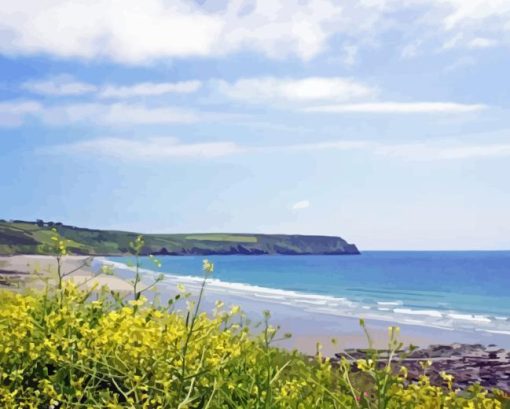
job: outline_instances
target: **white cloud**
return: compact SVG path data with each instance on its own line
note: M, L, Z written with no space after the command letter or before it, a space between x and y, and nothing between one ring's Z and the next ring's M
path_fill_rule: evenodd
M325 100L334 101L349 101L370 98L376 94L376 90L373 88L349 78L331 77L310 77L299 79L268 77L262 77L258 78L251 78L241 79L231 83L224 81L216 81L215 86L220 93L232 99L255 103L268 102L304 102Z
M213 80L209 82L213 92L217 92L232 99L250 102L271 102L332 101L347 101L371 98L378 93L376 89L351 78L333 77L309 77L297 79L270 77L243 78L233 82L221 80ZM202 82L197 80L174 82L143 82L126 85L110 84L95 85L74 79L71 75L60 75L52 78L28 81L22 84L22 88L33 93L52 96L77 96L83 94L91 94L103 99L126 99L134 97L159 96L169 94L184 94L196 92L202 87Z
M316 143L264 146L257 147L244 145L231 141L185 143L175 138L167 137L145 137L137 139L130 139L115 137L107 137L54 146L44 150L44 153L63 154L85 154L135 160L145 160L171 158L209 158L222 157L242 154L253 155L264 155L277 152L284 154L303 153L321 151L351 151L412 161L459 160L510 157L510 144L501 143L475 144L464 144L457 142L412 143L384 143L365 140L358 141L354 140L324 141ZM293 204L293 209L302 209L310 206L310 202L306 199Z
M445 67L444 70L446 72L450 72L455 71L461 69L465 69L468 67L474 66L476 63L476 59L475 59L471 56L465 56L458 59L451 64Z
M121 1L99 0L92 2L85 0L19 0L15 2L5 2L0 10L0 49L3 53L28 55L42 53L62 57L77 57L85 59L104 58L126 63L146 63L157 58L219 55L244 49L252 49L274 57L284 54L295 54L304 59L311 58L325 49L328 38L347 25L356 26L348 20L340 21L344 8L330 0L283 1L261 0L256 1L240 0L229 2L222 7L216 7L213 1L206 2L202 7L193 2L182 0L167 2L163 0L145 0L142 5L138 0L125 0Z
M302 1L268 0L239 0L229 2L223 18L226 24L220 41L225 48L230 51L247 49L255 50L274 58L281 58L291 54L296 55L302 59L307 60L326 50L328 41L334 33L349 32L354 29L358 30L365 25L362 21L355 22L349 19L349 11L356 8L348 4L340 4L336 1L330 0L306 0Z
M76 123L98 124L109 125L133 125L156 124L189 123L194 123L207 116L206 115L179 108L165 106L161 107L149 107L145 105L135 104L116 103L112 104L87 103L59 105L45 108L40 114L41 119L45 122L52 125L62 125Z
M212 56L247 50L259 52L272 58L282 58L293 54L306 61L330 49L332 37L341 37L355 46L376 40L389 30L404 30L410 25L407 18L409 11L421 17L413 21L413 35L419 43L433 39L445 43L445 36L459 38L458 45L466 46L490 35L500 44L510 45L510 2L506 0L363 0L353 2L333 0L239 0L227 1L207 0L203 2L180 0L146 0L142 3L138 0L113 1L109 0L18 0L3 2L0 11L0 53L12 55L31 55L44 54L63 58L104 59L131 64L146 64L158 59Z
M140 96L157 96L174 93L179 94L184 94L196 92L201 86L201 81L181 81L183 82L167 83L157 83L145 82L127 86L107 85L100 90L99 95L102 98L126 98Z
M147 0L142 3L137 0L125 0L121 1L101 0L92 1L84 0L18 0L11 2L3 2L0 12L0 51L7 54L18 54L27 55L43 53L59 57L76 57L84 59L106 58L116 61L130 63L145 63L156 58L169 57L203 56L211 53L222 31L224 23L221 19L201 11L190 2L177 0L170 2L159 0Z
M467 34L463 32L460 32L449 38L443 43L442 49L446 50L455 48L464 47L475 49L480 49L494 47L498 45L498 41L494 39L483 37L476 37L476 34L472 35Z
M432 9L439 18L441 25L438 32L439 35L449 35L452 37L446 43L445 48L461 47L476 48L483 48L501 45L510 46L510 2L507 0L434 0L431 4L433 5ZM493 38L487 38L488 35Z
M311 205L309 200L303 200L297 202L292 205L292 209L295 210L301 210L309 208L310 206Z
M22 126L29 117L36 119L49 126L61 126L74 124L95 126L156 125L179 124L190 124L200 122L231 122L245 120L250 117L245 114L239 114L197 110L169 105L122 102L107 103L103 102L80 102L44 104L34 101L14 101L0 102L0 126L9 126L13 127Z
M411 102L407 103L395 102L376 102L372 103L343 104L335 105L326 105L304 108L303 111L308 112L341 113L365 113L398 114L427 113L464 113L480 111L488 107L481 104L464 104L449 102Z
M27 116L34 115L38 114L42 109L42 107L38 102L32 101L7 101L5 102L0 102L0 126L7 127L16 127L22 125Z
M368 148L374 144L370 141L356 140L341 140L339 141L328 141L318 142L311 144L307 143L303 144L295 144L287 146L281 146L280 149L292 151L302 151L325 150L331 149L336 150L348 150Z
M467 144L448 142L422 143L404 143L400 144L375 142L367 140L353 141L346 140L342 141L325 141L316 143L271 147L266 148L266 150L281 150L289 153L302 151L303 152L311 152L320 150L337 151L359 151L381 156L396 157L407 160L414 161L449 160L474 159L505 157L510 157L510 144L497 144L493 143L483 144ZM244 152L249 151L245 148Z
M416 143L414 144L391 145L386 146L381 145L375 149L375 153L381 155L395 157L416 161L445 160L487 158L505 157L510 156L510 144L463 145L454 145L422 144Z
M443 22L447 30L452 30L460 27L476 29L486 28L490 31L495 29L502 28L509 21L510 11L510 3L506 0L435 0L436 5L447 4L449 9L444 18ZM483 24L487 24L488 20L492 22L496 25L492 27L482 27Z
M491 39L478 37L473 39L469 42L469 46L472 48L487 48L495 46L497 43L496 41Z
M447 160L506 157L510 155L510 144L501 143L501 144L490 143L486 144L464 144L456 142L414 143L404 143L400 144L375 142L367 140L354 141L345 140L343 141L325 141L316 143L292 145L267 148L267 150L283 150L287 152L307 151L311 152L319 150L338 151L355 151L365 152L381 156L397 157L403 159L414 161Z
M232 142L181 143L178 139L168 137L154 137L132 140L134 139L112 138L102 138L61 145L46 149L44 152L52 154L89 154L129 160L155 160L169 158L212 158L219 157L241 152L242 148Z
M74 80L70 75L61 75L50 79L42 80L34 80L25 82L20 86L24 89L37 94L56 96L75 96L95 92L98 88L94 85Z
M64 74L51 78L40 80L33 80L25 82L21 85L21 88L36 94L55 96L76 96L86 94L94 94L101 98L122 99L145 96L158 96L175 93L180 94L193 93L200 89L202 83L198 80L175 82L145 82L126 85L109 84L99 85L91 84L76 80L72 76Z

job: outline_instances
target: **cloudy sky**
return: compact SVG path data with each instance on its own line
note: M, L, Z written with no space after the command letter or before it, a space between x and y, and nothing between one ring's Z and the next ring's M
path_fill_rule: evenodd
M135 230L145 232L254 232L340 235L364 249L509 249L510 241L510 0L144 0L18 0L2 3L0 15L0 218L53 220L81 226Z

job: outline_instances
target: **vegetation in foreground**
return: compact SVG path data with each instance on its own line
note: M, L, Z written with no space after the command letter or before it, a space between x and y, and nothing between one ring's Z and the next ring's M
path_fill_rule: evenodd
M433 387L425 373L427 364L423 364L424 374L417 383L408 383L406 367L395 367L397 360L393 356L402 346L397 340L398 329L391 327L389 346L392 352L386 362L379 362L376 351L368 358L357 362L358 371L354 371L347 359L334 366L318 352L314 359L271 346L278 336L277 329L269 325L268 313L256 333L250 333L249 325L238 306L226 308L219 302L209 316L199 310L206 280L195 303L188 298L187 307L180 311L176 306L179 299L188 297L184 290L166 304L148 303L143 294L146 288L141 286L136 262L132 294L127 299L104 288L85 291L69 281L56 280L57 285L40 292L23 294L7 291L1 292L0 315L0 407L5 408L376 408L421 408L426 409L449 408L503 408L505 398L500 391L489 392L478 386L473 386L464 391L453 391L451 375L443 374L444 385ZM66 242L54 235L55 247L60 261L67 253ZM139 237L131 246L138 255L144 241ZM204 271L206 276L212 273L213 265L204 260ZM64 274L59 260L58 278Z

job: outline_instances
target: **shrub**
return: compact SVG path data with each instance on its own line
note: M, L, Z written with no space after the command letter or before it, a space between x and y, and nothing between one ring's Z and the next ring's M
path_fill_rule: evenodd
M176 310L175 303L183 294L179 294L164 307L149 303L136 290L130 302L110 293L107 288L85 292L68 280L55 289L23 294L1 291L0 316L0 407L5 408L319 408L431 408L502 408L502 394L498 399L477 385L463 392L452 390L450 377L444 374L445 387L433 386L425 375L415 384L407 382L404 367L398 375L393 372L391 359L383 366L379 365L376 354L356 364L361 372L353 372L347 359L333 365L319 353L313 358L271 346L277 338L277 329L269 325L269 312L257 333L250 332L246 318L236 305L226 311L220 302L209 315L199 310L205 283L195 303L188 299L187 309ZM400 347L393 331L389 346L395 350ZM205 261L203 270L211 274L213 265Z

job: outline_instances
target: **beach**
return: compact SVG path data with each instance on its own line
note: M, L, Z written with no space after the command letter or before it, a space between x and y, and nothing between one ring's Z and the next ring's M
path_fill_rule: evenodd
M44 284L45 279L56 279L57 262L55 257L40 255L17 255L15 256L6 256L0 257L0 276L7 281L12 281L12 286L19 289L24 287L31 288L41 288ZM130 291L131 287L126 281L116 276L96 275L98 270L92 267L93 261L93 257L81 256L67 256L63 258L62 269L63 273L73 272L64 279L74 281L77 285L82 285L87 288L107 286L112 290L122 292Z
M381 315L376 319L371 318L369 310L363 310L364 314L358 309L349 310L342 305L336 310L330 305L336 305L327 297L312 295L226 282L216 279L214 274L207 279L202 307L205 312L213 311L216 301L223 301L225 308L238 304L253 323L263 321L263 311L271 312L270 324L280 327L280 334L291 333L293 337L276 343L282 347L299 350L308 354L315 354L317 342L321 344L323 353L330 356L345 348L368 348L368 340L360 325L360 319L363 319L373 342L373 347L386 348L388 341L388 327L397 325L400 329L400 340L406 345L412 344L417 346L424 347L434 344L450 344L454 343L469 344L497 345L504 348L510 348L510 335L503 333L486 331L482 325L479 329L476 321L469 321L469 325L464 327L441 327L442 322L435 324L433 317L417 324L396 320L400 316ZM157 285L158 297L163 304L178 293L177 286L182 284L193 300L198 295L203 278L195 276L184 276L165 273L164 280ZM95 263L106 263L115 267L117 275L127 280L134 274L125 265L100 258ZM141 270L147 286L160 274L151 270ZM405 316L406 321L417 322L414 318Z
M319 301L314 298L296 301L283 292L277 297L272 292L267 294L263 291L251 291L208 278L202 308L206 312L212 311L217 300L221 300L227 307L238 304L253 323L263 321L263 311L270 311L271 315L270 321L272 325L280 327L280 334L288 333L293 334L291 338L276 342L279 346L300 351L309 354L315 353L319 341L323 354L331 356L343 349L368 347L368 340L360 325L360 319L363 319L375 347L384 349L388 344L388 326L398 326L400 330L400 340L406 345L411 344L422 347L434 344L450 344L454 343L469 344L495 345L505 348L510 348L510 337L506 334L494 333L471 328L467 329L437 328L430 321L424 325L415 325L383 319L371 319L369 314L363 315L354 310L350 315L344 311L340 314L336 314L330 309L321 307ZM90 288L95 285L100 287L106 285L113 291L128 292L133 288L128 282L134 274L126 267L103 258L94 258L83 256L66 256L63 263L64 272L75 270L67 279ZM56 261L54 257L38 255L22 255L9 257L0 257L0 270L3 275L18 275L26 287L40 287L43 282L33 274L37 270L45 277L51 276L50 271L56 270ZM178 294L178 285L183 284L193 300L197 295L201 284L201 278L165 274L164 280L158 284L155 290L146 295L150 298L156 297L163 303ZM96 275L104 263L116 266L115 275ZM152 271L143 271L143 281L149 286L156 276Z
M510 287L510 276L507 271L510 264L510 252L367 252L356 256L303 255L299 256L273 255L268 256L212 255L207 257L215 266L214 272L208 279L208 293L226 294L230 297L240 296L245 304L258 300L275 308L290 306L294 309L317 316L329 316L389 322L393 325L407 325L465 332L482 332L510 336L510 295L506 289ZM160 256L160 267L149 257L139 258L140 266L147 275L164 274L166 287L171 290L179 283L196 287L201 281L202 260L206 256L191 255L187 256ZM129 257L109 257L107 261L113 263L120 273L133 260Z

